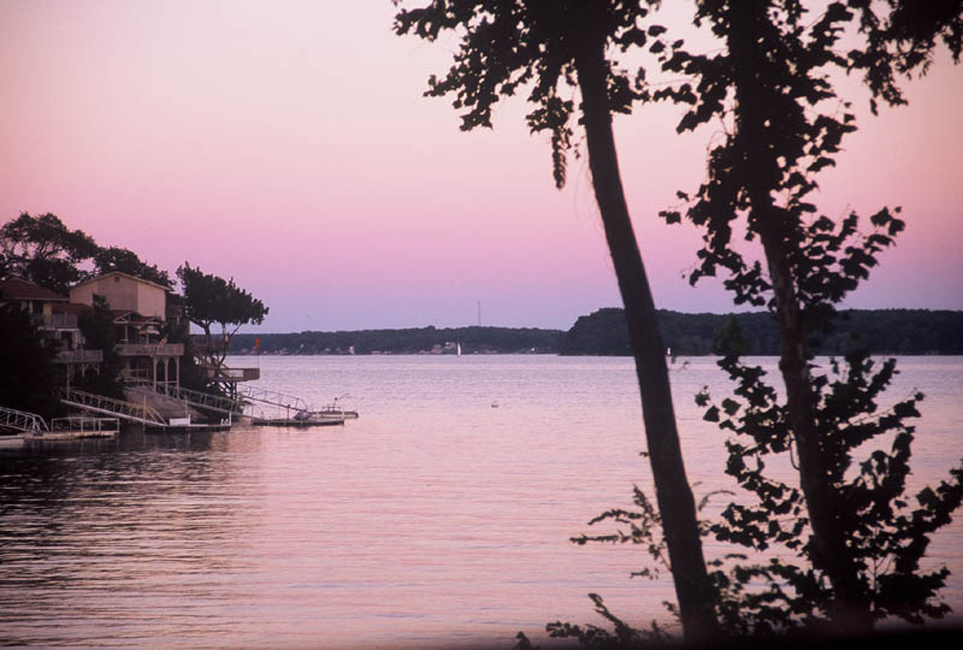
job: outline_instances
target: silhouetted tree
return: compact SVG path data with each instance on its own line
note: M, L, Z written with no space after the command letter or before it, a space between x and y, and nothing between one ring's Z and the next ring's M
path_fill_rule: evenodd
M56 216L49 213L35 217L23 212L19 217L6 223L0 230L0 245L5 259L6 273L20 276L39 285L62 294L68 293L69 286L89 276L81 266L92 259L99 249L94 240L80 230L71 230Z
M594 190L628 320L630 339L639 381L648 451L663 519L684 632L688 640L705 641L717 629L691 489L686 478L671 397L663 345L658 326L653 298L626 205L612 129L612 113L629 113L634 102L645 99L641 70L632 78L612 57L613 52L644 46L649 38L665 30L657 25L642 27L651 3L635 1L545 0L436 0L421 9L402 10L396 15L395 32L433 40L444 30L464 35L450 71L442 78L431 77L426 95L438 97L453 94L455 108L462 110L462 130L491 126L492 106L525 87L533 110L526 116L531 132L550 132L555 183L559 188L565 183L566 160L573 134L572 119L576 112L575 89L580 93L579 122L584 127Z
M206 274L186 262L177 271L183 290L185 316L204 331L205 339L204 349L195 349L195 353L209 363L217 375L224 367L224 360L230 349L230 340L240 327L249 323L260 324L269 311L263 303L236 285L233 279L227 280L212 274ZM220 331L215 341L213 329L215 325Z
M78 325L84 338L84 345L91 350L102 350L103 360L96 370L90 371L76 384L80 387L98 394L120 399L124 399L123 381L121 376L122 362L116 347L117 337L113 314L104 297L94 295L92 310L81 314L78 320Z
M806 558L831 582L826 609L840 631L865 632L879 614L895 613L908 619L940 611L927 602L942 583L940 576L915 574L926 537L959 503L960 473L940 490L920 497L920 510L899 515L913 429L902 421L916 415L916 397L897 405L891 414L876 415L876 398L894 374L892 361L876 367L858 350L846 355L847 369L819 375L812 360L812 338L831 333L836 304L857 287L904 226L896 210L881 209L870 218L874 231L861 236L855 212L836 223L810 203L817 173L834 162L844 136L855 130L855 117L837 97L828 69L865 69L872 92L895 104L903 100L893 83L894 75L927 64L937 36L942 35L959 59L961 3L872 3L856 0L829 3L813 18L799 0L705 0L698 2L697 21L706 21L725 47L711 55L692 55L674 43L662 53L665 70L693 76L697 82L669 87L655 94L693 105L678 127L681 131L720 117L729 127L723 140L709 154L709 178L689 201L686 217L706 230L692 282L723 269L736 302L769 307L780 329L780 368L787 402L780 406L757 368L745 368L735 356L723 362L749 407L736 424L737 400L724 403L727 427L754 438L753 446L730 445L730 470L764 505L755 511L730 509L731 521L719 533L751 545L763 538L796 539L802 530L782 531L772 512L791 513L813 533L803 548ZM798 452L801 495L768 482L746 466L747 459L792 448ZM855 449L863 442L883 434L894 435L891 453L875 452L854 480L845 478ZM744 216L749 240L761 242L765 262L748 262L732 242L733 222ZM890 536L885 551L897 559L888 584L879 584L870 555L881 550L871 535ZM839 49L841 36L856 19L867 40L843 55ZM711 406L706 417L719 420L719 407ZM680 221L680 212L663 213L670 222ZM771 527L760 534L761 521ZM800 520L802 503L808 519Z
M105 248L99 248L94 256L95 267L97 275L101 275L111 272L118 271L168 287L173 287L173 283L167 271L161 270L155 265L151 265L141 260L137 254L132 251L121 247L112 246Z
M94 276L114 271L119 271L169 287L174 286L167 272L143 261L133 251L117 246L101 247L88 235L79 229L71 230L56 215L48 213L35 217L23 212L19 217L8 222L0 229L0 275L17 275L44 287L62 294L68 293L70 286Z
M15 304L0 305L0 367L4 368L0 375L0 405L37 414L47 418L57 415L60 409L58 377L53 363L54 353L52 342L42 337L32 316Z

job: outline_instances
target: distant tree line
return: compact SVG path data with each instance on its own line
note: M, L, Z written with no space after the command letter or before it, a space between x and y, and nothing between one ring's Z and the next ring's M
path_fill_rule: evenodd
M463 354L484 353L545 353L554 354L558 352L558 342L565 332L551 329L488 327L437 328L430 326L421 328L325 332L311 331L282 334L236 334L231 343L231 352L237 354L255 354L255 340L260 339L260 354L356 354L363 355L375 353L400 354L413 354L429 352L455 353L456 345L460 344Z
M579 318L568 332L551 329L488 327L439 328L434 327L327 332L309 331L294 333L236 334L231 343L231 354L255 354L255 340L259 340L261 354L414 354L430 352L455 353L454 343L460 344L463 354L484 353L514 354L519 353L559 354L565 356L631 356L624 310L620 308L604 308ZM963 355L963 312L898 309L842 311L837 329L816 343L821 354L841 355L859 342L878 354L920 354ZM659 321L665 342L672 354L691 356L721 354L720 337L729 323L736 322L747 347L746 355L779 355L779 335L771 315L765 312L733 314L691 313L658 310Z
M963 312L898 309L841 311L835 331L814 341L814 349L821 355L842 355L859 343L877 354L931 354L956 355L963 354ZM721 315L708 313L689 314L659 309L659 320L665 344L673 354L690 355L720 354L719 337L724 328L733 318L738 325L747 348L745 355L778 355L780 338L776 324L769 312L759 312ZM574 325L559 341L558 350L560 355L631 356L625 312L619 308L603 308L589 315L580 317Z

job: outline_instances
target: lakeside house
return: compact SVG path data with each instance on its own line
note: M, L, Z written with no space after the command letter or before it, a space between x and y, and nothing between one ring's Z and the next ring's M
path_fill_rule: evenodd
M185 353L184 343L168 343L166 331L187 326L181 319L179 310L168 310L168 287L121 272L115 271L80 283L70 289L70 303L92 307L96 297L103 298L110 307L117 336L116 350L123 362L122 375L126 381L149 383L156 388L159 383L180 386L181 359Z
M87 348L78 324L78 316L89 307L71 303L69 298L17 276L0 279L0 304L18 304L21 310L31 315L42 337L49 342L56 353L54 361L61 370L64 383L68 388L76 377L82 377L89 371L98 369L103 360L103 350Z
M0 305L14 303L33 317L41 334L56 352L55 363L63 369L62 384L68 388L92 369L97 370L103 364L103 350L88 349L79 325L79 318L86 313L92 313L95 300L102 297L110 310L116 337L115 349L122 361L121 374L125 382L158 389L164 385L180 389L182 364L185 353L195 354L199 370L229 394L237 394L237 383L260 379L259 368L233 368L211 363L211 347L226 350L226 342L214 341L213 345L202 337L189 337L189 322L184 316L183 304L169 287L122 272L114 271L79 283L70 289L69 298L14 275L0 280ZM193 340L192 347L182 342L169 342L169 337L181 341Z

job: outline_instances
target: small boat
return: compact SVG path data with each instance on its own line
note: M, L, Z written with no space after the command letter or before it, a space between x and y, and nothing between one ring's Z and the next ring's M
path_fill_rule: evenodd
M334 404L330 404L317 411L310 412L312 416L322 419L330 418L331 419L355 419L359 417L359 415L357 411L346 410Z
M348 393L335 398L332 402L321 409L317 411L310 412L320 418L345 419L354 419L359 417L358 412L353 410L347 410L338 404L340 400L348 396Z
M341 414L333 415L322 415L317 411L300 410L294 416L289 419L277 419L255 420L253 424L267 425L304 427L334 425L344 424L344 418Z

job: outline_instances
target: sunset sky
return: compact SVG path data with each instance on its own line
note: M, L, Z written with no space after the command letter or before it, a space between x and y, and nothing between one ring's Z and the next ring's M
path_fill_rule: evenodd
M570 161L569 185L560 193L553 186L547 137L529 135L524 124L525 103L519 97L500 106L493 131L462 133L449 100L422 98L428 74L445 72L458 42L452 38L433 43L393 35L390 0L273 1L0 0L0 89L5 102L0 128L0 219L50 212L104 244L124 246L172 273L184 261L236 281L271 307L261 332L473 325L480 300L484 325L569 328L578 316L620 301L594 203L585 158ZM884 205L903 205L908 230L847 307L963 308L963 70L942 50L929 76L905 85L911 105L870 118L860 86L847 83L860 107L859 132L847 139L837 168L822 176L819 204L825 214L837 218L849 207L867 216ZM714 283L691 289L681 276L692 267L700 236L691 226L665 226L656 212L674 204L676 190L694 190L703 177L706 144L720 129L677 137L678 108L657 105L616 120L617 140L630 207L659 307L688 311L730 311L732 299Z

